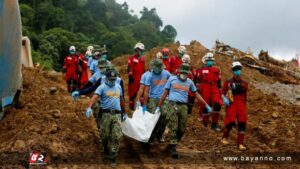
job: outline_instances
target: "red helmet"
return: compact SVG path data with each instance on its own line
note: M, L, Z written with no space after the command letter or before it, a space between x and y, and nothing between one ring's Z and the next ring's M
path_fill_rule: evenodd
M170 50L167 48L163 48L161 52L163 56L168 56L170 54Z

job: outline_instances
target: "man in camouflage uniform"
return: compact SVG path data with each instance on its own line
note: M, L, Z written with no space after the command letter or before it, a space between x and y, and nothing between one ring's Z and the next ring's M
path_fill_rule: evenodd
M144 101L143 112L149 111L150 113L154 113L156 107L158 103L160 98L164 91L164 87L167 81L171 76L171 75L168 71L164 70L164 65L162 60L160 59L155 59L151 61L151 65L152 69L151 73L147 74L145 82L144 97ZM166 111L165 106L163 106L160 117L152 133L152 135L149 141L150 142L154 141L155 137L159 142L163 142L163 135L166 125Z
M188 100L188 92L190 91L194 93L196 98L200 101L206 105L208 112L212 112L212 109L203 99L199 93L197 93L197 90L192 80L187 77L190 72L190 66L187 64L182 64L179 68L178 72L180 73L176 76L169 78L164 88L164 92L159 101L158 106L155 111L156 112L160 111L160 108L167 96L169 96L168 100L169 100L168 108L167 117L168 126L170 130L170 142L166 149L170 154L173 158L178 158L178 154L176 148L177 144L181 139L185 131L186 127L187 120L188 114L188 106L187 108Z
M105 158L110 159L113 166L117 165L116 164L116 160L122 134L121 127L121 122L125 116L122 110L125 110L123 106L124 106L123 94L122 89L120 85L116 83L117 77L117 72L114 70L108 70L105 75L107 80L97 88L94 95L91 99L89 106L86 111L86 117L89 118L93 112L91 107L95 104L100 97L100 104L101 122L100 135L104 149L104 154Z

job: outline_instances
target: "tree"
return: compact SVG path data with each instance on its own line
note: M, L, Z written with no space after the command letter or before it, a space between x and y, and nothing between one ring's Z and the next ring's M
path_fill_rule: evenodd
M146 20L154 23L156 28L159 29L163 24L163 23L159 16L158 16L155 8L153 8L150 10L147 9L149 8L144 7L142 11L140 12L142 15L140 19L142 20Z
M169 25L166 25L162 31L163 32L161 32L164 39L165 44L166 43L169 43L174 42L177 35L177 31L176 30L173 26Z

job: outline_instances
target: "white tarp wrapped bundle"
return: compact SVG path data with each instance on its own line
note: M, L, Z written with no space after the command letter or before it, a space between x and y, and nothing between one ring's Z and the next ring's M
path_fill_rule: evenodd
M142 107L138 107L134 112L132 118L128 118L121 124L122 130L122 131L124 134L125 135L141 142L145 142L145 143L149 141L150 137L155 126L160 116L160 113L152 114L148 112L143 113Z

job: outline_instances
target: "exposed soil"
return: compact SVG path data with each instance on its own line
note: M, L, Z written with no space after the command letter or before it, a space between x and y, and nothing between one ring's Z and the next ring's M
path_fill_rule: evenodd
M27 68L23 70L24 85L21 99L26 106L22 109L13 109L0 124L0 167L5 168L23 168L31 151L38 151L47 152L49 163L48 168L110 168L102 156L102 147L100 143L96 125L93 119L86 120L84 113L88 100L86 96L75 103L67 92L62 74ZM163 152L165 144L154 146L150 153L143 150L140 143L123 137L118 160L118 168L213 168L300 168L299 164L293 163L279 163L279 165L272 165L272 163L259 164L251 163L242 164L225 162L223 156L241 155L236 146L236 130L231 131L230 145L224 146L219 142L223 134L213 132L210 128L206 128L197 120L198 116L197 102L192 113L189 118L186 132L178 147L181 157L177 160L170 158ZM263 75L259 71L245 67L243 71L243 78L250 83L248 102L248 126L246 134L245 143L249 150L245 153L270 153L277 154L298 152L298 157L300 148L299 140L300 136L300 106L280 99L275 92L265 93L255 88L257 83L274 84L279 77L272 77ZM186 47L188 52L191 56L193 66L197 68L201 66L201 58L208 50L198 42L194 41ZM216 55L216 64L221 68L223 81L231 77L231 71L230 66L233 58L221 55ZM119 57L113 61L127 85L126 71L128 55ZM145 54L147 63L149 63L150 58L154 58L161 48L156 48ZM167 45L173 52L177 50L178 46L172 44ZM223 126L224 108L220 125ZM55 93L50 93L53 87L57 89ZM300 88L290 84L289 88Z

